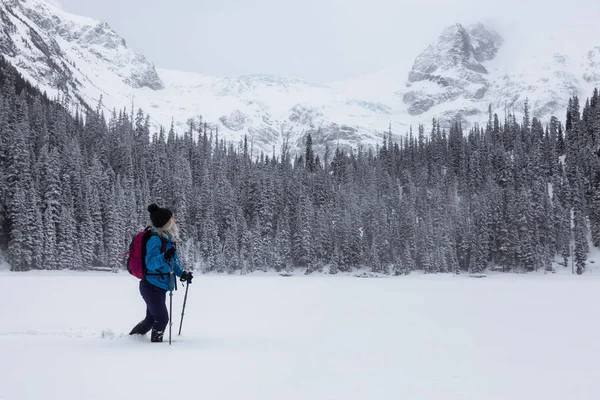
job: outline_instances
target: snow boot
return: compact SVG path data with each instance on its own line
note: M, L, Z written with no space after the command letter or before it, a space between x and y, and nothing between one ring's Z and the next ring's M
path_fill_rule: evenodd
M147 330L142 330L144 322L145 321L141 321L133 328L129 334L130 335L137 335L135 334L141 335L145 335L147 332Z
M152 329L151 338L151 342L163 342L163 337L164 331L158 331L154 329Z

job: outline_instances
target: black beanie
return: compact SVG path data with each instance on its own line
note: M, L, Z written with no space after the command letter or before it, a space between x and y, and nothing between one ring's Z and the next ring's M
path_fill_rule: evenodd
M171 218L173 214L169 209L165 208L161 208L156 204L154 203L148 206L148 211L150 214L150 218L153 224L156 228L160 228L167 224Z

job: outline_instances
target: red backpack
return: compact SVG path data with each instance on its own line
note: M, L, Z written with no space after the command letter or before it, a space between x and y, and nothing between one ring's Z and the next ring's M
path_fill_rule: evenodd
M127 263L127 269L129 273L139 279L143 279L147 274L145 259L146 253L146 245L151 236L157 234L152 231L150 225L142 231L136 234L130 244L129 251L124 254L124 256L128 256ZM161 253L165 251L166 247L166 241L161 237Z

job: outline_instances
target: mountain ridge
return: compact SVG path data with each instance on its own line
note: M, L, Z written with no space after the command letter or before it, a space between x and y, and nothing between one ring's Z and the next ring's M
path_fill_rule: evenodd
M217 77L157 68L142 54L128 48L125 41L105 23L91 18L75 16L44 0L5 0L0 6L0 19L4 22L0 34L0 51L28 79L50 94L59 93L76 105L82 101L92 106L102 101L106 111L134 106L150 114L154 128L168 127L173 120L178 131L187 130L189 119L202 119L227 140L240 141L246 134L258 150L269 152L279 149L285 141L301 148L306 134L311 133L316 147L333 146L351 147L379 143L390 127L396 135L407 133L410 125L427 124L435 117L445 126L456 119L468 125L486 120L489 104L495 113L509 111L519 114L527 97L533 116L547 120L556 113L562 113L570 96L591 93L590 88L600 83L600 46L589 49L579 58L558 53L546 54L533 61L520 60L514 66L507 62L518 45L480 23L468 26L453 24L443 30L438 39L417 56L408 71L396 70L339 82L318 83L266 74L255 74L236 77Z

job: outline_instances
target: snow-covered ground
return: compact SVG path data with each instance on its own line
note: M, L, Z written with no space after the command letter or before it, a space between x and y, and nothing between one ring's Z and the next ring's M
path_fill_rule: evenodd
M492 275L482 279L447 275L402 277L389 279L361 279L348 277L198 276L190 288L181 338L174 335L174 345L149 343L149 338L134 340L125 334L144 315L144 306L137 290L137 280L127 274L56 272L12 273L0 271L1 306L0 311L0 400L31 399L312 399L600 399L600 351L598 303L600 276L574 276L566 274ZM184 291L179 290L174 297L175 330L176 334Z

